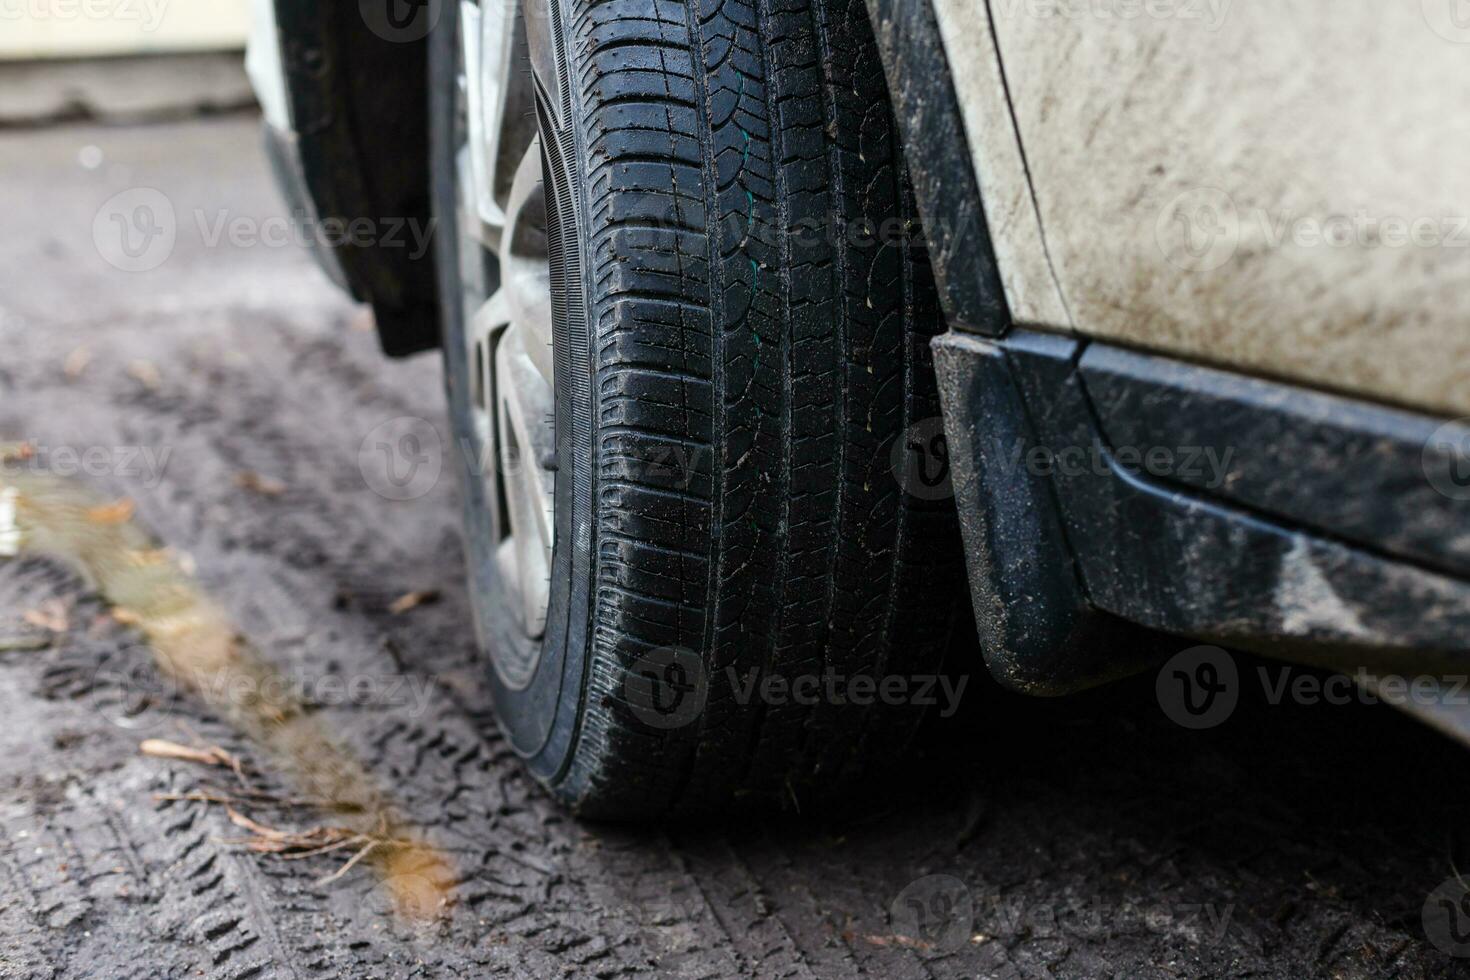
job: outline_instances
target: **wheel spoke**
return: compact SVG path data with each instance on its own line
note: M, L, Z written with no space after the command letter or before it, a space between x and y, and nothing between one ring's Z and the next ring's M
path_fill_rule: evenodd
M551 285L547 245L546 213L539 139L532 143L517 169L507 206L508 217L500 252L502 259L502 289L507 295L507 307L521 332L526 352L548 385L553 381Z
M487 224L497 227L504 226L504 218L492 195L491 172L494 145L498 142L498 132L489 124L500 116L501 70L502 46L496 43L503 30L498 22L503 18L503 4L494 1L484 9L471 0L461 2L461 37L468 130L468 143L472 163L471 208Z
M461 92L465 115L465 142L458 160L461 262L465 294L464 342L470 377L469 403L476 461L487 484L484 503L491 509L492 559L511 596L514 613L527 637L538 638L545 632L555 531L554 512L555 460L553 326L544 187L526 29L517 0L489 0L483 5L466 0L461 3ZM496 262L487 264L486 250L498 258L498 289L486 299Z
M531 636L539 635L544 628L554 533L554 479L545 462L555 455L554 433L549 423L553 409L553 394L525 349L523 336L518 326L513 324L501 337L495 356L496 395L499 421L499 458L505 483L511 535L526 613L524 623Z
M495 390L494 353L497 341L510 323L503 292L498 293L483 304L470 320L467 332L468 348L467 352L472 384L471 400L477 410L476 435L480 440L482 451L493 445L491 427L489 420L496 395Z
M526 35L519 4L511 0L493 0L482 5L471 0L461 0L461 39L464 74L462 78L468 122L467 142L471 160L472 191L465 202L469 211L476 215L485 232L479 237L486 248L498 253L506 220L506 203L518 165L536 134L533 86L527 70Z

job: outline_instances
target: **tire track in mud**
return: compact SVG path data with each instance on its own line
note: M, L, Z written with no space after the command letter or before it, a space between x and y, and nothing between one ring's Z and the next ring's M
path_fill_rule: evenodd
M283 777L296 793L337 822L334 826L295 836L267 828L228 808L232 822L254 835L247 845L256 852L289 854L288 860L343 850L352 856L335 879L361 861L378 872L385 888L402 901L408 881L422 882L424 907L405 910L428 917L436 915L453 874L443 856L424 844L352 753L343 749L294 689L294 685L241 637L231 619L184 573L180 559L134 524L132 501L104 502L84 486L51 474L8 473L0 477L0 537L10 555L50 556L75 570L110 607L111 618L140 632L153 655L153 669L164 683L178 686L179 695L201 700L206 711L222 716L253 747L258 767ZM201 751L151 738L140 745L146 754L209 765L230 764L243 788L222 790L207 800L244 809L258 796L238 761L217 750ZM212 869L213 858L190 876L201 876ZM131 714L121 714L118 722L133 721Z
M631 880L650 900L670 893L669 877L625 859L617 876L581 873L575 855L586 839L528 785L496 733L467 718L445 694L445 685L434 685L410 718L394 711L330 712L332 733L364 748L366 764L403 795L406 809L466 865L462 902L493 941L528 936L555 959L546 968L570 962L620 972L642 968L690 943L678 935L686 914L629 915L644 907L607 883ZM307 669L322 662L349 664L347 672L451 669L461 687L474 670L464 628L440 627L429 643L392 635L373 622L387 619L378 600L407 590L417 574L438 582L459 574L457 561L445 569L440 542L433 539L423 573L414 567L416 533L395 541L392 519L351 519L353 500L332 499L331 491L359 479L353 454L362 435L333 432L306 446L292 439L291 431L321 437L334 406L315 403L285 408L278 402L273 418L289 421L295 407L317 424L288 429L256 423L251 436L278 458L313 460L322 487L285 478L287 498L268 505L291 508L297 516L284 551L248 523L222 528L184 513L182 524L201 530L186 546L206 579L233 583L217 592L228 607L240 599L255 627L250 638L265 650L281 645ZM165 383L135 415L163 425L206 415L196 400L221 383L238 386L243 403L260 405L269 395L256 381L214 376L194 391L173 388ZM212 434L224 444L211 460L202 455L216 445L188 445L187 464L172 473L218 474L244 463L228 430ZM169 489L195 512L236 505L234 485L217 479L208 485ZM325 635L311 632L301 606L330 610L344 590L377 612L331 615ZM248 373L248 379L301 384L301 391L334 390L316 378L293 377L293 366L284 361ZM341 416L360 420L378 411L403 411L375 394ZM505 965L545 976L523 949ZM451 657L421 663L413 654L422 648L451 649ZM398 506L372 496L360 484L355 492L377 509ZM139 493L140 510L150 515L158 500ZM214 871L191 866L182 873L189 879ZM219 552L223 560L210 563L204 556ZM261 529L280 524L259 517ZM739 971L729 962L717 975ZM455 601L459 616L468 616L462 602ZM302 874L285 879L299 887ZM221 739L234 750L240 741Z

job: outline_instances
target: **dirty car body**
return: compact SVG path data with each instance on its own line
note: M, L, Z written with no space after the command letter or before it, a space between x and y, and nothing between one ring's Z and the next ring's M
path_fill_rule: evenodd
M992 669L1023 690L1061 692L1130 666L1090 638L1113 619L1349 670L1438 671L1463 660L1470 565L1464 539L1467 351L1457 292L1464 273L1463 214L1470 185L1443 162L1465 148L1468 130L1452 113L1437 113L1432 78L1462 77L1467 48L1432 4L1336 5L1165 4L1120 13L1110 5L873 1L870 5L902 105L914 172L952 328L936 349L976 609ZM1376 38L1357 60L1324 57L1331 39Z

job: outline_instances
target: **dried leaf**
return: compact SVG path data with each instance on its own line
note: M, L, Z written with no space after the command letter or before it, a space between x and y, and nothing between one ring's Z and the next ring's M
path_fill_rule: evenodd
M125 524L133 518L136 510L136 505L131 499L123 498L111 504L91 508L86 511L86 517L92 523L102 525L118 525Z
M336 872L317 880L317 885L324 886L335 882L343 877L355 866L380 845L381 841L371 841Z
M59 599L50 599L42 603L40 607L24 612L22 619L28 624L52 633L66 633L70 628L67 604Z
M232 823L261 837L276 840L281 840L296 836L286 832L277 830L265 826L243 815L231 807L226 807L227 814Z
M884 948L891 947L907 948L922 951L930 951L934 948L933 944L901 935L894 935L885 936L875 935L868 935L863 937L865 941L871 945Z
M92 352L85 346L79 346L71 351L65 360L63 366L63 371L68 380L78 380L86 371L92 360Z
M276 497L283 495L288 488L283 481L252 471L245 471L237 475L236 482L242 488L265 496Z
M172 554L168 548L154 548L143 550L129 550L124 553L131 563L140 568L157 567L168 563L172 558Z
M238 763L234 756L217 746L200 749L186 746L160 739L147 739L140 744L140 750L147 756L193 762L205 765L225 767L234 769L238 767Z
M395 615L402 615L420 606L433 604L439 600L441 594L436 590L425 590L407 593L396 600L389 606L389 611Z
M33 635L28 636L0 637L0 653L15 652L29 652L47 649L53 645L54 641L51 635Z
M132 361L127 368L128 375L151 391L156 391L161 387L162 377L157 367L150 362L142 360Z

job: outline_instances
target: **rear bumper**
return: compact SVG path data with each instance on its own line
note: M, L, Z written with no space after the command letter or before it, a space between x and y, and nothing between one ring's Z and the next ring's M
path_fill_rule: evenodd
M1337 669L1394 673L1463 670L1470 660L1470 434L1464 425L1069 337L1015 329L999 340L951 332L934 344L955 489L967 550L973 598L990 669L1006 684L1035 694L1066 693L1148 665L1156 651L1127 625L1246 648Z

